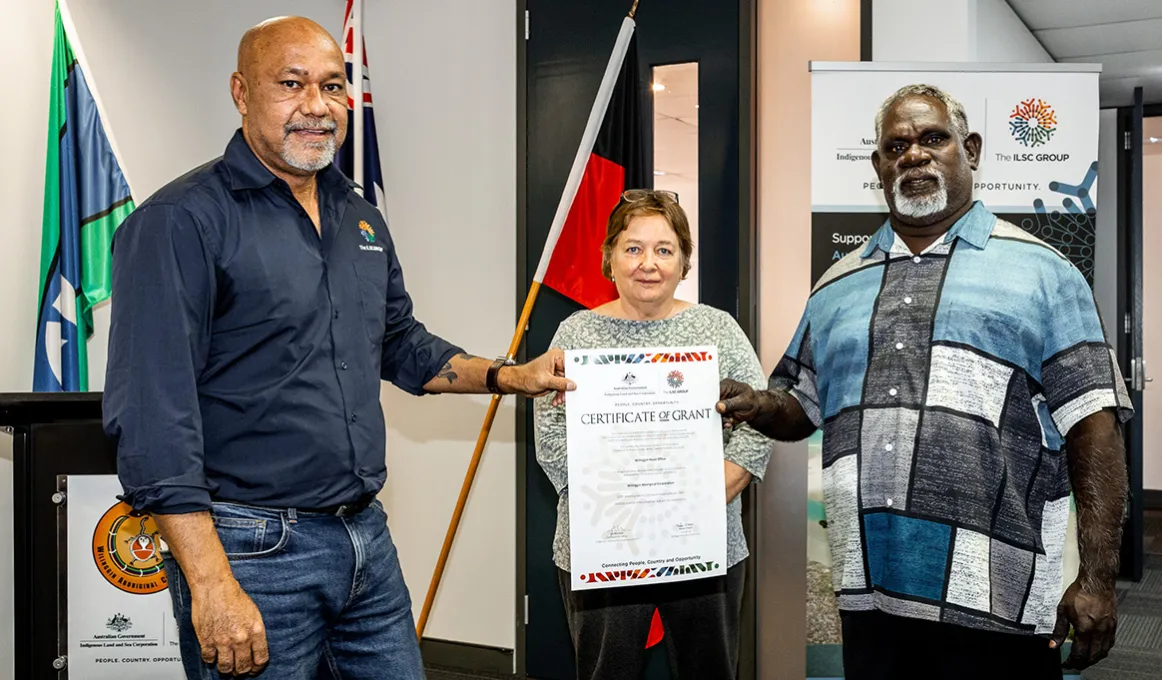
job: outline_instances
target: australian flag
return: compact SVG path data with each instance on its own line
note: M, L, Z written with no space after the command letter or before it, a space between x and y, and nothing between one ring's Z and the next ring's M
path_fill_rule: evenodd
M88 372L86 342L93 332L92 309L111 295L111 244L114 231L135 207L130 191L101 119L96 100L73 48L58 4L55 19L55 32L50 91L49 127L42 234L39 307L33 381L34 391L88 391Z
M348 124L346 140L337 153L336 164L343 173L363 189L364 198L386 215L382 172L377 141L373 104L367 61L366 43L362 35L356 36L354 32L354 13L360 9L356 4L356 0L347 0L343 34L343 40L348 92ZM355 40L359 40L364 44L362 65L358 70L362 79L362 101L357 108L353 98L356 69L354 64ZM355 128L357 115L361 116L363 136L361 149L355 149ZM357 177L354 166L354 157L356 153L362 154L363 162L362 173Z

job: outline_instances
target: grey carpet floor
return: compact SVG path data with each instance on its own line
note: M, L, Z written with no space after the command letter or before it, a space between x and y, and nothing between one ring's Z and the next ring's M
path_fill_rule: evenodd
M1144 536L1144 544L1147 555L1141 582L1119 582L1119 619L1116 644L1108 659L1082 674L1083 680L1141 680L1162 678L1162 512L1147 513Z

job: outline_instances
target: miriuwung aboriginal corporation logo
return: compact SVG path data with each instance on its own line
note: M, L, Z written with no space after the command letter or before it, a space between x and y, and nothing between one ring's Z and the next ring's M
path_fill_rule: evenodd
M679 370L672 370L667 376L667 382L670 387L676 389L682 386L684 382L684 376Z
M1050 141L1057 129L1056 111L1042 99L1032 98L1021 102L1015 107L1009 118L1011 132L1015 140L1025 146L1032 147L1043 145Z
M368 222L364 221L360 221L358 226L363 236L368 243L374 243L376 239L375 232Z
M118 503L105 512L98 522L94 531L92 543L95 562L100 572L110 584L125 592L137 594L149 594L165 590L168 584L161 555L161 538L152 517L134 512L130 506L124 503Z

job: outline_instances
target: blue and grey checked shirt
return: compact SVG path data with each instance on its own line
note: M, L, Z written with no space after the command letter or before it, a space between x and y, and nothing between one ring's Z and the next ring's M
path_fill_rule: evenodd
M789 390L823 433L823 476L834 584L842 610L880 610L891 614L1006 632L1049 633L1062 589L1062 564L1071 489L1063 447L1065 434L1082 419L1105 408L1116 408L1123 421L1133 414L1116 359L1107 342L1090 288L1078 270L1054 249L1019 228L998 219L978 202L944 237L916 257L886 223L866 245L834 265L816 285L788 351L770 378L771 388Z

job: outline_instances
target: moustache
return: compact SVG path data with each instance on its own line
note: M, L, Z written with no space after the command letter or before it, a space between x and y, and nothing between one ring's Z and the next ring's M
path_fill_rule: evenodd
M328 119L321 119L313 121L311 120L295 121L284 126L284 132L288 135L295 131L304 130L322 130L329 133L334 133L337 129L337 124L334 120Z

